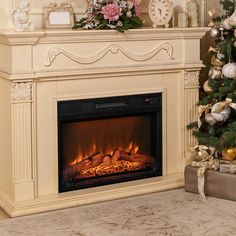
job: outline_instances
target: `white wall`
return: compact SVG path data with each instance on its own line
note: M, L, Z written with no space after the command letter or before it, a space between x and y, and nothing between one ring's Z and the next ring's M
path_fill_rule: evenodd
M35 24L36 28L42 28L43 14L43 8L47 6L48 6L49 2L55 2L59 4L62 2L68 2L72 5L74 9L77 14L82 14L85 10L87 4L87 0L29 0L31 8L30 14L30 18L33 23ZM12 24L9 21L9 15L12 9L17 7L19 3L19 0L0 0L0 29L2 29L13 28Z
M0 29L5 29L10 28L12 27L9 21L9 12L11 11L12 7L12 0L0 0Z
M85 10L87 2L87 0L35 0L29 0L29 1L31 5L31 9L30 16L36 27L37 28L42 28L43 14L43 7L47 6L49 3L54 1L58 3L64 2L66 1L72 4L73 8L74 8L77 15L82 15ZM16 7L18 4L19 0L0 0L0 29L12 28L12 26L10 22L9 21L9 14L12 8ZM186 11L186 2L189 0L172 0L175 11ZM141 0L142 4L146 7L148 6L149 0ZM204 5L204 0L199 0L199 4ZM201 8L203 7L202 5Z

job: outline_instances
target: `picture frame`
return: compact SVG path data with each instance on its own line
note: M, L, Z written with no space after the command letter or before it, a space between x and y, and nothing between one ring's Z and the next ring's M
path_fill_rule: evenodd
M54 4L50 4L49 6L44 8L44 12L45 26L46 29L68 29L73 27L74 25L74 11L73 7L69 4L62 4L58 6L55 2Z

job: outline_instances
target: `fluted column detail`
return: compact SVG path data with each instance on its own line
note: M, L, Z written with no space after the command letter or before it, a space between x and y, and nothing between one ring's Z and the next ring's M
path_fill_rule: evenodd
M15 200L18 201L33 199L34 197L34 190L33 171L32 148L32 100L33 86L31 82L20 82L18 83L12 83L11 91L12 105L12 138L13 178L15 186Z
M197 120L198 114L197 107L197 103L199 99L199 76L200 72L198 71L185 71L184 74L184 90L185 112L184 117L185 121L185 138L184 136L185 142L185 162L188 163L191 159L191 148L195 146L197 144L197 140L192 134L192 130L187 130L186 126L190 123Z

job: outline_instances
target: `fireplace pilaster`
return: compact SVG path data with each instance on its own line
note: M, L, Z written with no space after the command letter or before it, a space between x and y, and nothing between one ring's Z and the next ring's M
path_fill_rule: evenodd
M32 131L32 119L33 111L32 113L33 91L33 86L32 82L13 82L11 85L12 112L12 158L13 168L14 194L14 200L17 202L25 200L34 199L34 181L33 154Z

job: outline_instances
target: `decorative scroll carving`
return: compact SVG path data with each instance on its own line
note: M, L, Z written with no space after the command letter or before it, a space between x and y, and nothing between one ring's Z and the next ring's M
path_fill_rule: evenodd
M198 88L199 86L199 76L200 72L198 71L185 71L184 78L184 84L185 88Z
M45 66L51 66L55 60L57 56L61 54L76 62L80 64L91 64L96 62L100 60L106 55L109 53L116 54L120 52L128 58L134 61L145 61L150 59L160 52L162 50L164 50L170 58L172 60L174 60L173 53L173 45L167 42L163 42L148 52L143 54L135 54L129 51L118 45L114 44L108 46L103 49L94 55L90 57L81 57L74 55L67 51L58 47L54 47L50 49L49 49Z
M32 99L32 83L26 82L22 82L18 83L13 83L11 89L11 97L13 102L18 101L31 101Z

